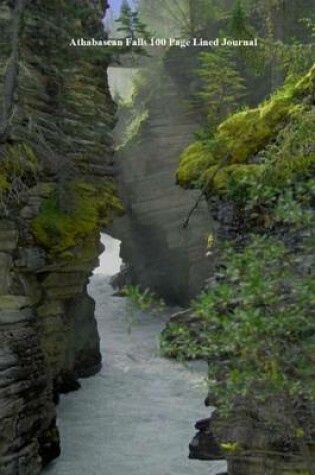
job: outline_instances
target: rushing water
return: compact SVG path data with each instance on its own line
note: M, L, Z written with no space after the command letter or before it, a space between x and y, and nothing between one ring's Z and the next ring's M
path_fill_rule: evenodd
M119 267L119 243L106 236L101 237L107 249L101 260L100 267L91 279L89 291L96 301L96 310L103 357L103 367L99 375L82 381L82 390L62 397L58 410L59 422L63 449L61 457L45 470L45 474L54 475L213 475L224 468L223 464L188 460L188 443L194 433L194 424L198 418L208 417L208 410L202 405L206 390L203 382L206 368L202 366L187 368L182 365L160 357L157 350L157 337L163 326L163 318L144 313L131 311L129 302L124 298L112 296L113 290L109 284L108 273L117 271Z

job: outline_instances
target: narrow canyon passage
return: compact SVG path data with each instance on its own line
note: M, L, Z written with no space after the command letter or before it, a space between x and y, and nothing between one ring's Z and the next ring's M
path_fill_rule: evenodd
M62 456L45 470L46 474L55 475L216 475L224 464L188 460L188 443L194 433L193 425L199 418L208 417L208 410L202 404L206 391L203 381L207 369L201 365L188 368L160 357L157 350L157 339L167 313L163 317L131 312L127 299L113 296L113 288L109 285L110 275L118 271L119 265L119 243L103 235L107 251L102 256L100 266L91 279L89 291L96 301L96 312L103 356L103 368L97 376L82 381L82 390L62 397L58 410L62 444Z

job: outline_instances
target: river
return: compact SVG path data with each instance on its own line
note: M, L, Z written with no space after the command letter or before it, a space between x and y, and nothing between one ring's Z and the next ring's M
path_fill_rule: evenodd
M105 253L101 256L100 265L91 278L89 292L96 302L96 313L101 341L103 364L101 372L94 377L83 380L81 390L61 397L61 401L58 407L58 423L61 433L62 455L45 470L45 474L54 475L213 475L224 469L224 464L188 460L188 444L194 433L194 424L197 420L209 416L209 411L203 404L206 388L204 382L206 367L202 365L187 366L159 357L157 339L170 310L159 316L145 312L131 311L127 298L115 297L110 282L110 276L119 270L119 242L103 234L102 239L106 247Z

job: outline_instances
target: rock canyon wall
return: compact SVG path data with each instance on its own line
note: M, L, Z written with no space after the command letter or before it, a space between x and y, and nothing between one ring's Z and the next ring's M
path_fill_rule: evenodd
M192 218L189 228L183 230L183 224L199 193L193 190L185 191L176 185L175 176L179 155L183 148L192 140L194 132L198 126L198 118L187 104L184 92L186 85L180 56L172 55L168 62L154 57L149 59L149 63L139 71L132 102L126 107L122 107L119 114L120 122L116 130L117 142L121 144L115 158L115 164L119 179L120 193L126 209L125 215L113 223L112 233L122 241L121 256L127 265L131 282L140 284L144 288L148 287L169 302L179 304L187 303L201 289L205 279L211 270L211 262L205 258L208 235L212 230L213 224L209 218L206 202L202 201ZM188 62L186 68L191 66Z
M2 111L0 126L0 423L0 475L37 475L41 467L59 454L59 436L55 421L55 405L59 393L75 389L79 386L76 378L94 374L100 367L99 337L94 316L94 301L86 294L90 273L97 265L99 255L103 249L100 243L99 228L108 224L112 216L122 211L115 190L112 165L113 150L111 132L115 122L115 109L108 90L106 73L109 57L96 51L87 56L85 51L69 47L69 36L100 34L100 19L103 14L92 1L68 2L61 12L58 2L44 3L33 0L0 3L1 37L1 64L8 66L1 69L0 88Z

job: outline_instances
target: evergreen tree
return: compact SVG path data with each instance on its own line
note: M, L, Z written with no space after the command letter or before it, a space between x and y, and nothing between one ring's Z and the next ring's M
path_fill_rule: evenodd
M132 10L128 2L128 0L123 0L121 7L120 12L119 18L116 20L121 26L116 30L126 33L128 37L132 37L134 36L134 32L132 18Z
M314 55L312 38L310 33L307 29L307 25L300 20L308 16L309 10L309 0L300 0L298 4L289 0L264 0L258 3L253 0L246 0L247 11L250 16L251 22L256 24L257 30L257 36L260 37L260 47L257 51L257 60L259 64L263 64L263 68L270 71L270 89L274 90L281 85L288 74L300 74L306 72L312 64Z
M213 127L219 123L225 117L239 106L240 102L244 95L245 91L244 81L242 77L231 60L228 53L223 52L204 52L200 54L201 65L197 72L203 83L201 90L197 94L207 108L209 124Z
M235 6L232 11L229 26L229 32L233 37L238 38L249 38L253 37L253 32L249 25L249 20L242 2L238 0Z
M222 10L221 3L216 0L139 0L139 9L146 20L150 27L157 31L159 35L170 36L194 36L207 29L212 24L215 19L222 17Z
M125 33L126 37L134 39L138 37L145 38L149 38L149 33L147 32L146 25L140 20L138 11L132 10L127 0L123 0L121 7L119 18L115 21L120 25L117 29L118 33L119 32Z

